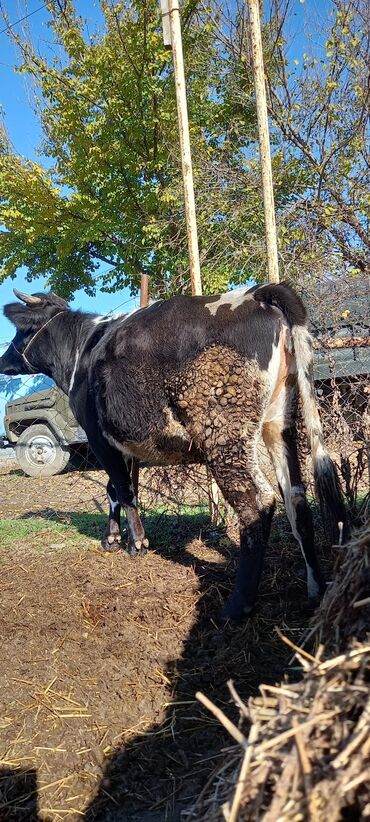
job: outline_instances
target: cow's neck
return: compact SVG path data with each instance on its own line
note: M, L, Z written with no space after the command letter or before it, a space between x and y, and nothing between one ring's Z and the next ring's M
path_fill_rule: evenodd
M61 323L57 337L58 341L58 348L54 353L53 378L57 384L66 394L70 395L78 376L81 380L81 369L86 368L86 352L90 352L108 329L110 323L96 323L96 315L86 314L70 311L68 315L67 322Z
M55 319L53 326L50 330L50 336L42 341L42 345L51 345L51 360L52 364L48 374L63 391L68 394L74 367L75 367L76 355L84 336L84 327L86 324L86 315L79 312L68 311L65 315Z

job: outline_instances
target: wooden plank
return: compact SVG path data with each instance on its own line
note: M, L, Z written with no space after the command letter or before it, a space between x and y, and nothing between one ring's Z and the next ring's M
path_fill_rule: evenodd
M348 349L361 348L370 346L370 336L360 336L362 337L346 338L317 338L313 340L313 347L316 349Z

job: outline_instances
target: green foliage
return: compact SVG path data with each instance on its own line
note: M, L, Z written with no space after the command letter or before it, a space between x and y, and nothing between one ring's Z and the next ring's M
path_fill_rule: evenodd
M2 277L12 276L20 265L26 266L30 280L46 274L53 289L69 298L77 288L113 290L128 286L134 294L139 287L141 271L149 274L152 297L190 290L190 284L172 57L163 44L158 0L100 1L105 25L93 38L87 36L84 21L76 14L72 0L48 0L51 36L62 57L50 59L36 53L30 43L13 34L22 57L18 70L31 76L38 93L38 112L43 128L42 155L47 158L47 168L17 156L3 133L0 156L0 261ZM366 268L368 210L364 116L366 108L366 44L359 22L359 9L364 0L336 0L329 22L325 63L307 54L297 76L289 73L284 53L283 22L277 2L274 15L263 31L265 59L269 82L271 112L275 125L271 135L281 274L292 277L318 270L336 271L344 263L354 271ZM204 5L185 0L181 7L202 276L205 293L224 290L229 284L266 279L266 256L254 93L244 0L223 1L221 15L216 0ZM103 261L106 273L97 275Z
M109 264L99 286L108 291L127 286L136 292L142 271L149 273L151 295L189 290L188 258L171 52L163 47L158 1L101 3L105 21L104 32L89 40L84 34L84 22L76 14L71 0L61 6L57 0L48 0L52 35L62 48L65 57L52 63L37 54L29 43L16 37L22 60L19 70L32 76L40 95L39 113L44 133L42 151L50 161L47 169L16 156L3 135L0 172L1 221L6 228L0 236L0 256L3 277L14 274L19 266L26 265L30 279L45 274L56 291L68 297L80 286L93 293L100 261ZM256 130L252 78L239 70L244 56L234 57L217 38L217 25L212 6L204 18L194 14L192 1L183 4L182 15L203 286L208 293L226 288L227 284L265 276L264 228L259 170L256 161ZM278 203L292 184L288 166L277 185Z

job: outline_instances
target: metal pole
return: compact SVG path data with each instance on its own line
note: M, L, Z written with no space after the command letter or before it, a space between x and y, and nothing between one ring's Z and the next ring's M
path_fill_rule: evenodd
M179 6L178 0L168 0L171 38L174 68L180 144L184 191L190 270L192 295L202 295L199 255L196 215L192 166L187 105L181 29Z
M264 207L265 228L268 269L268 277L270 282L279 282L279 275L276 230L273 187L270 146L268 123L265 80L260 21L259 0L247 0L249 12L255 87L261 164Z

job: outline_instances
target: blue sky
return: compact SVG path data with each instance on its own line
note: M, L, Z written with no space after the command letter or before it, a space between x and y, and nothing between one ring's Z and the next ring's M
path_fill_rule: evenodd
M34 114L32 101L33 93L29 79L24 75L14 73L14 66L17 62L17 51L4 30L0 35L0 109L11 141L18 153L29 159L42 162L38 149L41 139L41 130L37 119ZM49 49L53 51L52 47L47 45L51 40L51 34L47 24L49 15L40 0L29 0L26 7L24 1L6 0L4 4L8 11L10 24L19 19L24 14L37 10L25 22L18 25L16 30L21 31L23 26L28 26L34 42L43 52ZM73 307L104 314L115 309L127 310L137 304L136 298L131 298L128 289L111 295L100 291L94 298L88 296L82 291L76 292ZM0 284L0 307L14 299L13 286L27 293L46 288L46 281L41 278L30 283L26 282L26 271L20 268L14 281L9 278ZM101 18L98 0L77 0L76 5L80 14L86 19L89 33L93 33ZM5 342L14 337L14 327L0 313L0 352ZM0 29L5 28L2 22Z
M33 109L33 90L29 79L24 75L19 75L14 72L17 56L16 49L5 31L0 34L0 108L11 140L18 153L32 160L42 162L42 158L37 152L41 139L41 130ZM20 34L24 26L30 33L34 43L43 53L52 55L57 47L53 43L48 23L49 15L43 3L38 0L5 0L4 4L11 24L26 14L31 14L26 21L17 25L16 29ZM292 62L296 59L301 60L308 43L307 32L312 31L312 20L319 22L325 15L331 0L293 0L287 26L290 43L288 56ZM99 291L94 299L89 297L82 291L76 293L73 306L105 314L130 298L128 290L110 295ZM13 298L12 286L24 291L41 290L45 287L45 280L34 281L30 285L25 279L25 271L20 269L15 280L7 280L0 285L0 307ZM98 0L75 0L77 10L87 22L87 32L92 34L101 23L102 19ZM12 334L11 326L0 314L0 344L9 339ZM4 24L0 24L0 29L4 29Z
M33 90L29 78L14 72L14 66L17 62L16 49L4 30L0 32L0 113L4 121L11 140L17 152L29 159L44 162L38 153L41 138L41 130L33 109ZM311 43L308 32L312 32L313 20L320 26L331 4L329 0L293 0L286 30L290 41L288 54L291 62L297 60L301 62L303 53L310 42L310 48L320 49L323 45L318 34ZM34 43L43 53L50 52L50 57L57 47L52 44L51 32L47 24L49 16L41 0L4 0L11 25L25 14L33 12L25 22L18 24L16 31L21 32L24 26L31 35ZM117 309L127 310L136 305L138 300L131 298L127 289L113 294L98 292L95 298L88 297L83 291L77 292L72 307L104 313ZM34 280L31 284L26 281L26 272L20 268L14 280L6 279L0 286L0 308L14 298L12 290L14 286L23 291L30 292L43 289L46 284L44 279ZM75 0L78 12L87 20L87 33L92 34L102 21L98 0ZM0 312L0 352L13 335L13 328ZM0 428L2 417L2 407L0 398ZM0 23L0 30L4 28L4 23Z

